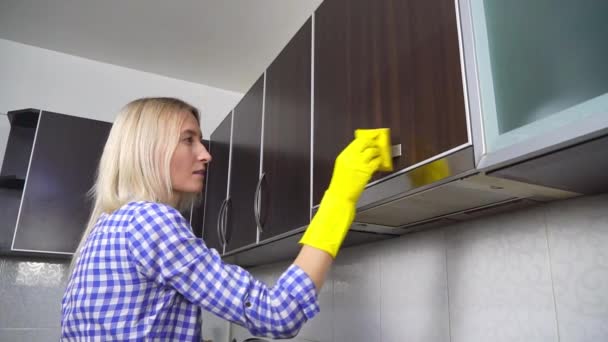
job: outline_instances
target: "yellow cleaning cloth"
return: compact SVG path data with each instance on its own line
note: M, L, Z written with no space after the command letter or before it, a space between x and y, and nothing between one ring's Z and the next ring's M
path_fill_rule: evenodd
M375 138L377 142L380 149L380 154L381 162L378 171L393 171L393 167L391 151L390 132L390 128L380 128L378 129L359 129L355 130L355 138L364 137L368 137L370 136Z

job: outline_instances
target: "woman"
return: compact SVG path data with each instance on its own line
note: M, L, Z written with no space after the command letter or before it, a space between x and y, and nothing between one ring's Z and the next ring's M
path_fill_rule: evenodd
M300 242L303 246L296 259L272 288L255 279L245 269L223 263L216 250L207 248L203 240L195 237L188 223L178 211L190 205L203 186L203 172L212 158L202 144L198 111L189 104L174 98L144 98L129 103L116 118L101 157L96 183L92 191L96 200L88 225L72 261L71 274L62 303L62 341L87 341L92 340L201 341L200 321L202 308L245 327L254 335L284 338L295 336L303 324L318 312L317 293L322 287L326 274L354 217L356 202L379 162L379 152L374 138L356 138L337 158L331 183L315 216Z

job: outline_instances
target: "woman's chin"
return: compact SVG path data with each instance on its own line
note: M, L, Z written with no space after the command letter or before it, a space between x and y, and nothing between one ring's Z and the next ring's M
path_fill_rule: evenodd
M196 195L201 193L203 190L203 185L201 184L199 185L194 185L186 187L178 188L174 188L173 190L178 193L183 194L192 194Z

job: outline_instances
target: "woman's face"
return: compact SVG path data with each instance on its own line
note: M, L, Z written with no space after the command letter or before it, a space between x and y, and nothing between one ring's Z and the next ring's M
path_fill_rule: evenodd
M205 168L212 158L207 150L202 143L202 137L198 122L192 114L187 111L186 118L183 124L180 131L179 141L171 159L170 172L171 180L174 191L185 193L194 193L201 192L203 188Z

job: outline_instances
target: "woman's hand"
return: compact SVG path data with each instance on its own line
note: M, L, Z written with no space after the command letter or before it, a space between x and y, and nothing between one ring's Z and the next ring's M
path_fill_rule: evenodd
M361 134L350 143L339 155L336 160L330 184L323 197L319 209L310 224L299 243L319 249L328 253L335 258L340 247L355 216L356 204L372 175L378 168L381 162L381 148L388 148L388 146L380 147L378 141L381 134L389 134L387 129L383 133L374 130L365 134Z
M327 192L334 196L356 203L372 175L377 170L380 163L380 151L374 136L365 136L354 139L338 156L335 163L332 177Z

